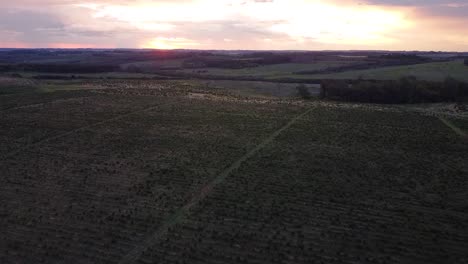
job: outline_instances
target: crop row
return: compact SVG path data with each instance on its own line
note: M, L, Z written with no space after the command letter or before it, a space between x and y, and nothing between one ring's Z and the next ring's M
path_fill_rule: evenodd
M407 114L407 120L397 113L354 111L325 108L317 108L289 129L270 145L232 174L187 215L184 221L170 228L167 234L157 239L152 247L147 248L139 259L140 263L389 263L464 263L468 258L466 250L468 246L468 215L462 199L466 196L468 165L464 159L468 153L468 148L456 134L442 125L438 119ZM408 144L418 141L422 146Z
M38 125L29 127L26 132L48 130L55 131L35 140L36 144L22 143L22 151L1 161L3 169L0 187L0 200L4 201L0 208L0 230L3 235L0 251L0 263L59 263L63 262L86 263L116 263L178 209L189 201L195 192L250 148L283 124L300 109L283 109L277 105L270 109L260 105L198 101L180 98L147 97L97 96L87 100L86 104L76 105L67 103L46 105L38 111L17 110L1 117L28 125L33 119ZM7 142L15 135L3 130ZM162 106L139 112L153 105ZM267 118L278 115L282 118ZM127 116L128 111L136 113ZM124 115L120 120L114 117ZM43 141L46 136L52 139Z

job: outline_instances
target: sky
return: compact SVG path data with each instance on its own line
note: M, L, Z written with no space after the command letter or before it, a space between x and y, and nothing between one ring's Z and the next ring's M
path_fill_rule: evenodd
M468 51L468 0L151 0L0 0L0 47L7 48L139 48L172 49L296 50L401 50Z

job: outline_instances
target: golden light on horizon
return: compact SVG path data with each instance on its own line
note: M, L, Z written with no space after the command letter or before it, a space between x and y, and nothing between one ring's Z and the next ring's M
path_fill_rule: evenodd
M161 49L168 50L173 49L192 48L200 44L188 39L183 38L169 37L156 37L142 44L140 48Z
M178 23L216 23L217 21L244 20L244 27L255 27L256 23L263 23L263 28L257 29L274 34L282 34L290 37L299 43L305 40L311 40L321 43L337 43L355 45L363 43L367 45L376 45L398 41L387 35L393 31L407 27L410 23L400 11L376 6L354 6L331 4L323 1L289 0L280 0L269 2L260 2L228 1L206 0L200 0L181 4L164 2L165 3L142 3L129 6L120 6L108 5L100 7L92 6L96 12L95 17L110 17L129 24L146 31L156 33L163 37L147 40L141 47L166 49L189 48L197 45L180 33L173 32ZM227 36L232 40L237 36Z
M321 43L334 43L338 42L350 44L358 44L364 41L368 44L379 44L394 41L385 34L400 29L407 28L412 24L405 18L405 14L402 11L374 6L340 6L317 1L313 2L296 1L295 4L286 4L286 2L281 2L277 3L274 9L264 10L257 9L254 13L258 16L268 18L272 21L276 18L281 18L281 22L273 24L270 28L273 32L283 33L299 40L309 38Z
M57 43L93 44L98 47L105 46L174 49L186 48L209 49L376 49L403 50L466 50L466 43L468 16L460 16L467 5L456 2L444 3L434 2L430 4L421 2L388 4L382 0L238 0L177 0L172 1L144 0L112 0L104 1L82 0L70 0L70 4L55 4L55 14L64 26L62 30L72 33L47 37L48 33L53 34L54 30L46 31L47 24L37 29L44 34L36 37L42 41L20 39L23 34L16 34L14 30L3 31L3 43L20 43L14 46L50 46L52 38Z

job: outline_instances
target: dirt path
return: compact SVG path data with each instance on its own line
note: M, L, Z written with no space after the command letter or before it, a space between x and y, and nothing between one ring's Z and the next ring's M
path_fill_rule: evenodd
M7 154L1 158L0 163L5 160L22 152L30 148L38 145L44 143L61 138L65 137L74 133L78 132L101 125L105 124L125 118L132 115L149 111L156 109L163 106L174 104L174 102L170 102L172 103L167 103L153 106L143 109L138 110L128 113L124 114L108 119L101 121L69 131L53 136L46 138L40 140L19 148Z
M468 136L463 130L459 128L451 122L443 117L439 116L438 115L438 119L448 127L454 131L457 134L463 138L467 139L468 137Z
M282 127L274 132L263 141L233 163L223 171L210 182L201 188L192 198L187 204L180 208L172 215L161 224L161 226L152 233L131 251L121 259L120 264L135 263L142 254L146 250L153 245L174 225L181 222L194 206L195 206L205 198L216 186L224 181L234 170L238 169L241 165L274 140L283 132L292 126L293 124L313 110L312 107L301 114L295 117Z

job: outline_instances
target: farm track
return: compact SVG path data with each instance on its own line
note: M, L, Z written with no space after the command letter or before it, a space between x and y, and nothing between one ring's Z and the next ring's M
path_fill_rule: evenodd
M85 126L75 129L53 136L42 139L27 145L9 153L2 157L0 163L6 160L11 157L16 155L32 147L61 138L71 135L77 132L83 131L90 128L120 120L132 115L149 111L168 105L174 104L176 102L167 103L153 106L147 108L134 111L101 121Z
M283 132L289 128L295 123L314 109L309 107L309 109L290 120L287 124L274 132L262 142L241 157L224 170L210 182L201 188L198 192L187 204L180 208L172 215L162 223L160 227L158 228L150 235L119 261L120 264L135 263L144 252L158 241L161 237L165 235L170 228L183 220L186 215L190 213L190 210L205 198L215 187L223 182L231 173L237 169L246 161L274 140Z
M467 134L461 129L448 120L443 117L439 116L438 115L438 119L448 127L454 131L454 132L460 136L465 139L468 139L468 134Z

